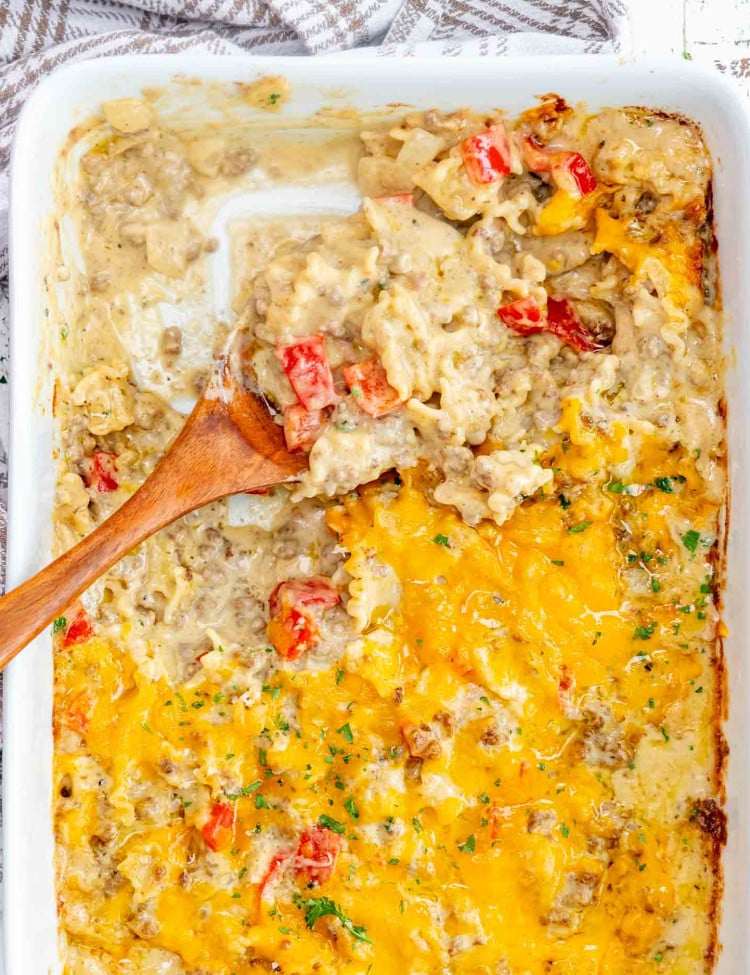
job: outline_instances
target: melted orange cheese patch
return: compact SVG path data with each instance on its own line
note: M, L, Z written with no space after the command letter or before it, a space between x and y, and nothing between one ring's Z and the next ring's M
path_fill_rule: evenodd
M628 226L602 209L595 210L596 234L591 250L592 254L608 252L617 256L637 280L649 276L659 291L669 302L669 308L691 308L698 301L702 269L702 245L699 241L687 239L676 225L665 226L657 242L651 243L637 239L628 231Z
M618 975L661 971L676 903L706 919L711 893L710 876L695 882L702 841L688 817L648 801L649 760L674 770L674 788L685 791L690 755L705 765L712 743L706 719L712 690L706 635L711 586L688 588L709 576L705 545L675 536L672 526L682 519L699 533L711 515L690 457L656 443L644 444L630 485L610 482L606 467L621 460L623 430L608 438L587 429L574 402L563 412L563 444L546 459L560 487L520 507L504 527L468 528L452 511L431 506L417 476L406 476L404 486L373 485L329 511L329 523L351 555L352 589L386 577L399 599L370 602L370 618L340 667L320 672L283 672L252 701L225 693L230 676L217 650L185 695L135 667L125 646L103 646L96 639L57 653L60 734L85 692L90 700L83 746L57 752L56 778L73 796L57 818L57 831L67 850L94 850L103 819L117 822L118 880L108 892L78 888L69 869L63 894L68 918L80 911L79 942L116 961L132 957L135 932L145 930L134 905L147 905L152 924L138 938L181 957L187 969L230 975L275 962L283 972L423 972ZM319 823L341 838L334 871L317 888L306 885L291 865L299 831ZM232 804L232 846L207 855L201 832L215 801ZM704 938L698 920L668 972L693 972ZM132 798L166 775L176 784L161 808L137 809ZM427 731L434 746L422 758L409 755L408 728ZM340 915L308 913L333 903ZM620 539L625 518L633 528L626 545ZM103 800L96 768L106 777L107 799ZM196 870L197 850L209 865Z
M557 189L542 209L534 226L534 234L538 236L556 236L571 230L579 230L588 226L594 210L602 204L602 200L607 194L607 189L599 188L593 192L582 197L573 195L562 189Z

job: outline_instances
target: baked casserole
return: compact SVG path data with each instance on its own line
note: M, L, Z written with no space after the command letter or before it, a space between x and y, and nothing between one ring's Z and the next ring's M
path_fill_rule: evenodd
M722 532L727 493L720 312L710 207L711 162L699 129L687 119L635 106L591 112L550 94L520 116L435 110L364 121L358 131L291 134L282 127L176 127L161 120L155 93L108 103L76 136L83 148L77 184L67 188L61 232L74 237L81 259L56 342L55 414L59 432L56 540L62 552L112 513L147 477L184 421L174 403L200 395L231 326L239 328L246 379L260 386L292 449L309 453L309 469L297 484L211 505L178 521L128 555L55 623L55 817L59 906L65 975L247 975L252 972L453 975L700 975L714 967L725 824L723 806ZM363 205L354 215L255 217L238 224L223 258L204 216L240 190L325 179L355 163ZM234 266L233 322L196 320L190 301L209 292L216 255ZM285 100L285 83L271 77L241 92L274 116Z

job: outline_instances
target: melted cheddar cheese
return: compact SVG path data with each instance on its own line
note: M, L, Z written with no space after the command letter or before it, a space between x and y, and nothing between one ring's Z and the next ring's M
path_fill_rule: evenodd
M706 843L690 814L690 764L710 762L711 646L713 582L704 541L692 551L669 530L676 517L700 528L716 514L702 497L692 458L656 442L645 443L631 483L644 490L632 494L614 492L605 473L618 446L583 428L575 411L567 451L557 450L544 462L578 490L574 502L554 493L518 510L505 527L468 528L453 512L430 505L416 475L367 489L330 510L328 521L349 554L353 593L368 559L370 573L385 565L400 585L399 606L375 605L340 669L280 675L252 706L224 701L232 670L218 658L187 696L135 672L125 646L89 640L59 661L59 677L72 700L87 692L97 698L86 736L86 751L57 760L57 777L75 780L78 801L57 820L62 842L74 850L98 835L97 782L81 781L90 755L108 778L108 802L121 811L121 890L106 899L93 890L96 922L81 935L86 944L127 958L129 931L111 926L134 895L150 899L159 930L149 942L182 957L189 970L242 971L241 958L276 959L284 970L369 970L497 972L653 973L659 955L673 972L691 972L701 953L712 894L710 874L695 882ZM299 825L330 817L345 839L335 873L320 890L367 932L368 942L353 941L342 928L307 928L283 877L272 899L263 898L262 837L271 834L284 847ZM181 802L168 825L146 828L134 821L126 793L134 780L145 789L161 770L188 762L214 794L222 791L228 774L253 789L233 799L236 811L231 848L213 855L210 875L185 884L207 806ZM440 753L409 776L401 728L407 725L439 727ZM677 907L691 918L691 932L672 961L669 944ZM625 516L642 526L637 547L618 543L617 525ZM658 805L650 801L656 769L671 770Z

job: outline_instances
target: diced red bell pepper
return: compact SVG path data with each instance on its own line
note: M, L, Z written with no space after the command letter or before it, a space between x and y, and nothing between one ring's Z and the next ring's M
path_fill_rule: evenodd
M550 172L556 185L566 190L585 196L597 189L597 183L585 159L580 153L560 150L550 150L542 146L533 139L527 137L523 143L524 160L528 169L536 173Z
M304 612L304 607L317 606L324 608L330 608L338 604L341 595L331 584L329 579L323 576L315 576L307 579L288 580L277 585L269 597L269 610L272 618L268 626L268 633L270 641L281 656L290 660L296 659L303 653L314 648L320 642L321 636L319 629L308 613Z
M395 410L402 404L397 392L388 382L387 375L382 365L375 358L363 362L355 363L342 369L344 378L359 407L370 416L377 418Z
M204 839L208 847L215 852L226 848L231 845L233 837L234 807L225 803L215 803L212 807L209 817L201 830Z
M318 410L335 403L338 398L334 388L333 378L326 354L324 337L320 335L313 335L290 344L277 346L276 354L301 404L308 411Z
M108 493L117 489L119 485L115 475L117 474L116 455L95 449L92 456L84 458L82 462L84 481L88 487L100 493Z
M324 420L323 410L315 410L309 411L299 403L284 407L283 413L283 427L286 444L290 452L310 449L322 431Z
M303 653L313 649L320 643L321 637L320 631L315 623L309 615L293 608L282 611L280 616L270 621L268 625L268 638L281 657L290 660L298 659Z
M558 298L548 297L546 313L532 296L512 302L498 309L498 315L505 325L524 337L545 332L552 334L580 352L591 352L602 348L604 344L595 339L581 324L570 301L566 298Z
M581 324L570 301L565 298L554 298L550 296L547 303L547 312L548 330L572 347L581 352L592 352L603 347L603 343L596 340Z
M71 621L68 625L63 640L63 646L68 647L84 641L88 639L94 635L94 630L92 625L88 618L84 609L80 607Z
M567 189L563 182L563 174L568 173L572 179L578 192L581 196L585 196L596 190L597 182L592 173L587 162L581 154L576 152L562 153L561 158L552 170L553 178L562 188Z
M340 600L340 593L331 583L330 579L324 576L318 575L303 579L295 579L282 582L275 587L269 599L269 607L272 617L278 616L285 608L298 608L315 605L329 608L338 604Z
M501 180L510 173L511 163L510 143L503 123L496 123L485 130L464 140L461 145L463 161L468 175L475 184L486 184Z
M543 310L534 297L530 296L514 301L498 308L498 315L505 325L522 335L529 335L544 331L545 325Z
M300 836L295 858L295 873L311 884L322 884L331 876L335 868L337 857L342 845L342 837L320 825L316 825L308 829L304 830Z

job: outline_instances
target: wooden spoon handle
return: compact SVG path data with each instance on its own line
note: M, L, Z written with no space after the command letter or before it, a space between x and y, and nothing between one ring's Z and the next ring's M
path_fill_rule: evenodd
M141 495L142 487L115 513L74 547L34 576L0 599L0 670L4 667L19 651L50 623L100 575L108 569L139 542L144 522L139 519L144 499Z
M4 667L19 651L50 623L97 578L144 539L195 506L195 492L179 492L173 483L176 458L171 451L138 490L113 514L80 542L37 574L0 599L0 670Z
M290 472L274 465L275 453L283 457L280 439L259 444L262 454L250 445L237 427L232 404L206 399L199 402L172 446L145 482L115 513L68 552L0 600L0 670L99 576L146 538L184 514L221 497L255 487L261 488L289 478Z

